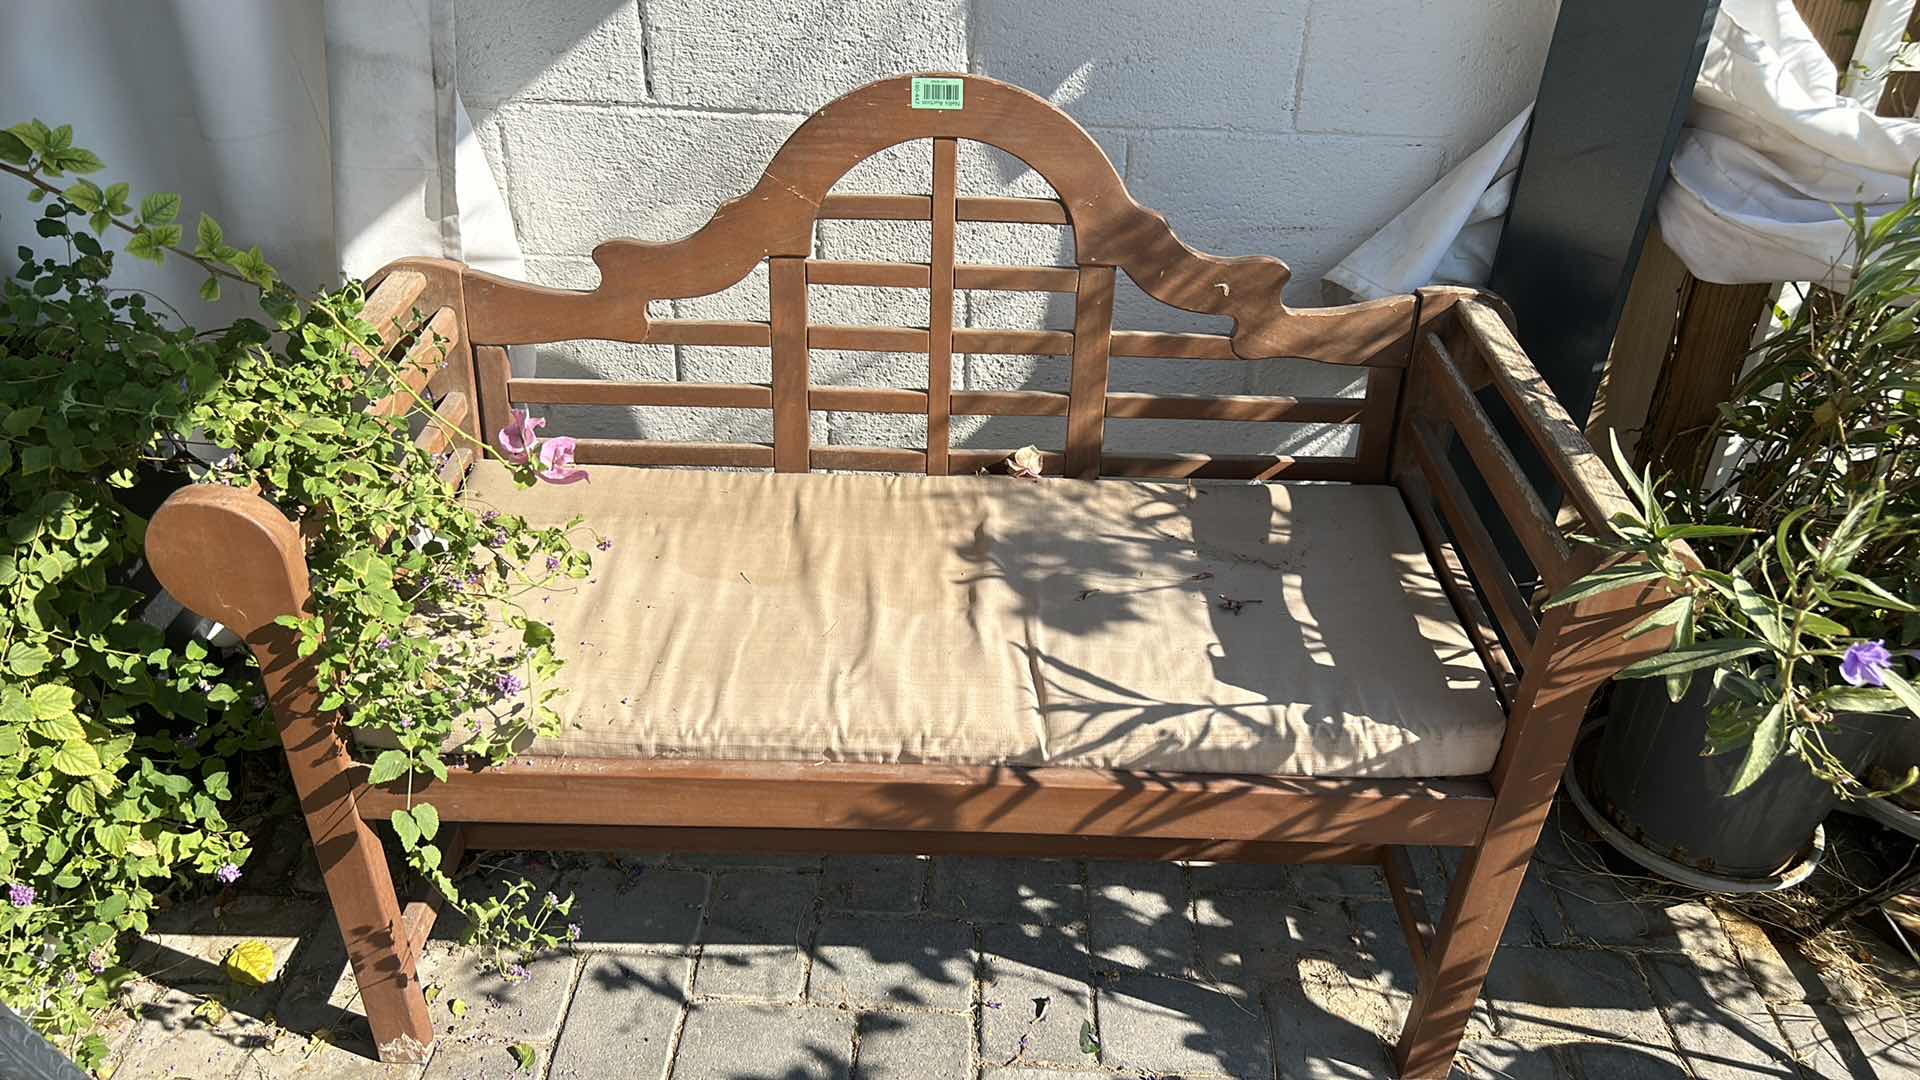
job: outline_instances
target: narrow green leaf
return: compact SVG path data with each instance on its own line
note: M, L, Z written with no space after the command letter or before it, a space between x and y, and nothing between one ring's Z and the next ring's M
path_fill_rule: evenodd
M1769 646L1764 642L1748 639L1718 639L1698 642L1684 646L1677 646L1667 652L1627 666L1619 673L1618 678L1641 678L1674 674L1721 664L1746 656L1769 651Z
M1814 700L1837 712L1865 712L1870 713L1887 712L1902 706L1900 698L1894 691L1867 687L1838 686L1822 691Z
M1694 598L1689 595L1676 598L1666 604L1622 635L1626 639L1631 639L1663 627L1676 625L1691 614Z
M1920 690L1898 672L1888 668L1881 673L1885 688L1893 693L1907 709L1917 717L1920 717Z
M1732 796L1740 794L1760 778L1779 755L1786 742L1786 728L1787 700L1782 698L1775 701L1754 730L1747 753L1726 794Z
M1566 605L1588 597L1633 584L1660 579L1666 576L1661 570L1636 563L1611 567L1590 574L1571 583L1544 606L1550 608Z

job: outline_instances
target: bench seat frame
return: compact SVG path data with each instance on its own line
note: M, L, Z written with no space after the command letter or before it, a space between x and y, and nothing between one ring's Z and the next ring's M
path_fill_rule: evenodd
M1596 553L1568 542L1563 524L1595 536L1628 502L1513 338L1497 299L1449 287L1336 308L1290 310L1280 298L1289 271L1271 257L1220 259L1189 250L1160 216L1135 204L1097 144L1068 116L1028 92L978 76L948 75L965 83L962 110L912 110L907 77L874 83L829 104L797 129L752 191L722 207L702 230L674 244L616 239L595 250L601 286L579 293L507 281L443 259L402 259L377 275L364 318L411 361L437 335L448 362L414 364L410 385L439 401L421 444L449 454L446 476L455 484L512 405L572 403L770 409L772 444L581 440L583 463L965 473L1005 458L1007 451L949 449L951 416L987 413L1065 417L1065 449L1043 456L1043 471L1068 476L1199 476L1392 484L1400 490L1448 595L1494 681L1509 723L1496 763L1484 777L1422 781L1174 774L1086 769L523 757L414 786L448 824L448 864L467 848L648 849L1013 855L1378 864L1413 953L1419 983L1394 1056L1405 1077L1446 1076L1592 695L1622 666L1667 647L1664 632L1623 641L1621 633L1669 599L1657 586L1634 587L1543 610L1539 598L1601 564ZM177 492L153 518L146 544L157 577L187 607L240 633L256 657L379 1053L385 1061L423 1061L434 1036L417 967L437 906L399 901L376 823L407 802L404 782L371 787L337 716L321 711L310 664L275 618L307 610L308 578L299 526L254 493L200 485ZM513 377L503 346L575 339L762 347L770 350L771 384L643 383ZM1365 368L1365 398L1119 394L1107 389L1113 355L1228 363L1290 356ZM1108 421L1155 418L1355 424L1357 451L1337 458L1111 454L1102 447ZM958 221L1067 225L1074 235L1073 267L992 267L954 263ZM813 225L823 217L931 222L928 263L864 263L815 259ZM808 288L817 285L928 288L928 327L836 327L808 323ZM1075 296L1074 331L986 330L953 325L956 288L1036 289ZM821 387L807 376L811 348L925 352L927 390ZM1070 356L1070 392L953 390L954 351ZM1028 163L1054 186L1056 200L958 197L957 141L990 143ZM928 448L812 446L808 412L825 409L925 414ZM859 160L913 138L933 140L931 195L843 195L829 190ZM1232 335L1113 331L1114 274L1121 269L1158 301L1235 320ZM769 265L769 320L731 322L654 317L650 301L713 294L742 280L763 260ZM1522 583L1507 569L1448 452L1459 441L1536 571ZM1558 521L1527 481L1482 404L1508 409L1553 470L1565 507ZM1436 921L1409 868L1408 844L1466 849ZM398 394L371 407L402 413L410 404Z

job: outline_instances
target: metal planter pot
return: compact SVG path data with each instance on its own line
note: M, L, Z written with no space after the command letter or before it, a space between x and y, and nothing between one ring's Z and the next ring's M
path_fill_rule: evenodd
M1703 757L1712 687L1704 672L1681 702L1671 702L1660 678L1615 683L1612 709L1604 731L1595 781L1597 807L1628 837L1672 861L1717 876L1754 879L1769 877L1802 857L1807 851L1816 827L1839 801L1831 786L1815 778L1800 759L1782 756L1751 786L1736 797L1724 795L1741 763L1741 751ZM1846 714L1824 738L1829 749L1856 774L1872 761L1895 727L1884 714Z

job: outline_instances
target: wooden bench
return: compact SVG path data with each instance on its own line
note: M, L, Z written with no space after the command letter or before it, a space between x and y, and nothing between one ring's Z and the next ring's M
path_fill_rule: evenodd
M509 762L419 786L466 848L663 849L938 853L1378 864L1400 915L1420 982L1396 1052L1404 1076L1446 1076L1590 698L1620 666L1666 647L1661 635L1619 636L1666 597L1635 588L1543 610L1541 596L1599 565L1563 533L1475 397L1489 386L1554 470L1570 526L1595 534L1627 502L1518 346L1491 297L1448 287L1333 309L1289 309L1281 299L1289 270L1274 258L1215 258L1187 249L1160 216L1136 204L1092 137L1043 99L983 77L957 76L965 90L960 110L913 109L909 78L879 81L831 103L796 129L753 189L678 243L609 240L593 253L603 281L590 293L537 288L436 259L404 259L379 275L366 317L396 344L427 320L453 347L429 388L457 430L428 430L471 497L541 521L583 510L614 543L591 584L550 612L569 655L568 731ZM402 785L370 786L343 727L320 709L309 669L274 618L304 610L308 579L297 525L254 494L208 485L179 491L154 517L146 545L158 577L185 605L240 632L257 656L381 1057L418 1061L434 1037L416 968L432 909L398 900L375 823L404 803ZM518 491L472 453L518 406L568 405L757 409L771 414L771 443L582 439L590 484ZM769 354L769 385L528 378L511 374L505 346L579 339L755 348ZM1171 358L1200 366L1293 356L1364 371L1364 397L1145 394L1109 389L1113 357ZM1344 425L1352 452L1323 457L1105 451L1106 429L1139 418ZM959 221L1069 225L1075 265L1006 267L956 263ZM952 447L955 416L1055 417L1065 437L1040 459L1044 480L978 475L1011 451ZM832 261L814 257L814 223L829 219L930 222L928 263ZM809 318L812 285L926 289L928 326L834 326ZM954 297L963 289L1036 290L1073 297L1072 331L958 327ZM955 188L961 139L999 146L1047 179L1058 199L960 196ZM925 354L925 389L833 387L809 377L811 350ZM932 140L931 194L837 195L834 183L868 156L916 138ZM925 416L925 449L814 444L808 414L824 410ZM1066 391L957 389L955 353L1065 357ZM1231 335L1114 329L1117 271L1164 304L1233 319ZM766 263L768 318L722 321L655 317L650 301L713 295ZM1516 583L1451 462L1461 442L1540 579ZM1467 849L1436 922L1410 873L1405 844Z

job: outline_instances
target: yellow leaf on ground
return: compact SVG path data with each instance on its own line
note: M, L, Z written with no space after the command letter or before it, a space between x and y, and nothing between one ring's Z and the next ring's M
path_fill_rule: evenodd
M263 986L272 979L276 962L272 948L263 941L249 940L234 946L223 962L223 969L234 982L251 987Z

